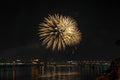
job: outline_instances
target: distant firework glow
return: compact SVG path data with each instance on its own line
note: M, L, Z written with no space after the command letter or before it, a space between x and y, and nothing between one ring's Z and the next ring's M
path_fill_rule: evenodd
M41 42L42 40L42 45L45 45L47 49L48 48L52 48L52 50L58 49L57 50L65 49L66 45L67 46L77 45L81 40L81 33L79 29L76 27L78 26L75 20L72 18L68 16L58 15L60 14L57 14L53 15L49 15L46 19L45 17L43 23L39 24L39 34L38 32Z

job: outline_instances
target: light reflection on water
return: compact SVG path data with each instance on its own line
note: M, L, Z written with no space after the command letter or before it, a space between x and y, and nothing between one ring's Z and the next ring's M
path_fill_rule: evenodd
M55 69L57 70L55 72L54 67L52 70L51 68L45 69L44 67L44 72L42 72L43 67L39 66L3 66L1 67L0 68L0 80L78 80L76 79L75 79L75 75L77 75L77 73L75 72L67 72L67 70L64 72L63 73L64 69L62 70ZM60 71L62 72L57 72Z
M32 80L77 80L79 79L75 79L75 75L76 77L79 73L75 71L72 71L75 69L71 69L70 71L70 67L67 67L63 69L64 68L59 68L59 69L55 67L51 68L50 67L44 68L44 66L39 66L41 67L37 66L32 66L31 69L32 73L31 71L32 76ZM64 69L69 69L65 71Z
M76 67L57 67L59 68L55 67L47 67L35 65L32 66L0 66L0 80L93 80L93 79L96 75L100 75L100 72L101 74L104 70L108 69L104 66L103 65L101 69L101 66L97 67L86 66L81 65Z

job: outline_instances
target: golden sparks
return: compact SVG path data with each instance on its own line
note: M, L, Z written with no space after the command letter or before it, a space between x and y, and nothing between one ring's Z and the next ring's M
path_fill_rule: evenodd
M70 17L69 16L65 16L57 14L53 15L49 15L46 19L45 17L43 23L39 24L39 34L38 32L41 42L42 40L42 45L44 45L47 47L45 48L50 48L51 46L52 50L58 49L57 50L65 49L66 46L69 46L78 44L81 40L81 34L80 30L78 30L76 21Z

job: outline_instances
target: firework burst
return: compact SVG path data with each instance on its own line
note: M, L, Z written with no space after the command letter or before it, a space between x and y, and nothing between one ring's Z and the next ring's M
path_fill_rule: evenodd
M41 42L42 40L42 45L45 45L47 49L48 48L50 48L51 46L52 50L58 49L57 50L65 49L66 45L67 46L75 45L79 43L81 39L81 35L80 30L78 30L76 21L70 17L69 16L65 16L57 14L53 15L49 15L46 19L45 17L43 23L39 24L39 35Z

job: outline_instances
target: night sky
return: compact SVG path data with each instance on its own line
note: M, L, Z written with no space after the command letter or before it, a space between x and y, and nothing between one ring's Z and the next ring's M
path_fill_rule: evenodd
M27 59L36 58L40 58L44 60L96 60L109 60L115 58L120 57L120 30L118 25L117 24L119 20L117 19L119 10L117 5L116 4L117 2L115 3L107 1L108 2L92 2L94 1L84 2L80 1L78 2L74 2L62 0L50 0L42 2L34 0L32 1L26 2L28 1L22 1L18 2L14 0L15 1L4 1L1 6L0 11L0 18L1 22L0 27L0 58L5 58L7 59L12 58ZM38 35L38 24L42 22L43 18L48 16L48 14L54 14L57 13L64 15L73 17L77 22L78 24L78 28L81 30L82 34L82 40L80 44L75 46L68 47L64 50L60 51L54 51L54 52L49 49L45 49L45 47L41 46Z

